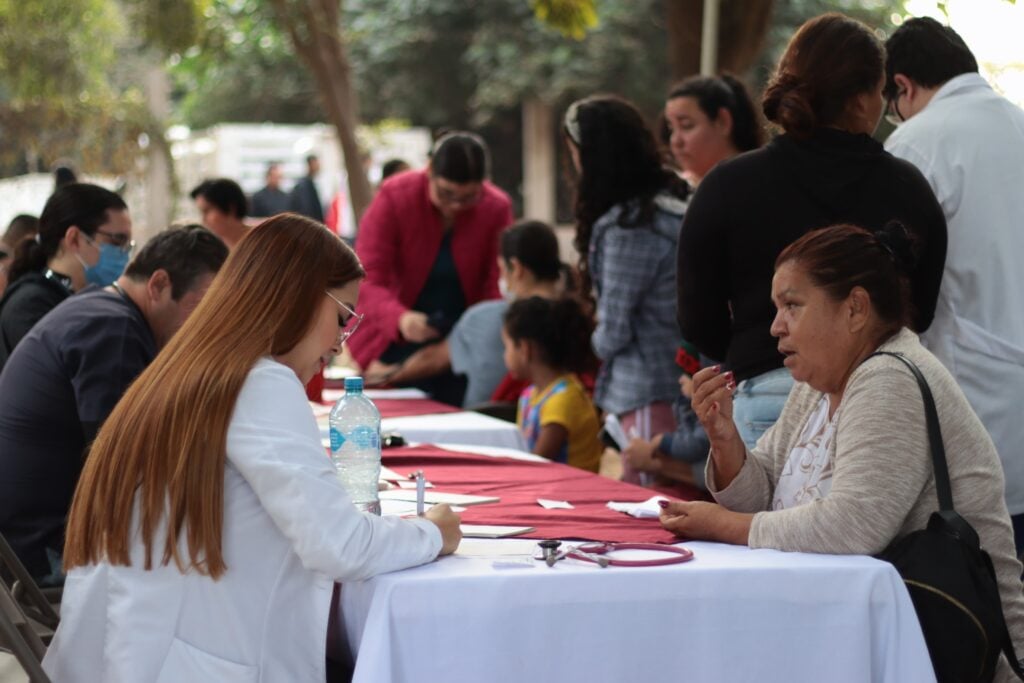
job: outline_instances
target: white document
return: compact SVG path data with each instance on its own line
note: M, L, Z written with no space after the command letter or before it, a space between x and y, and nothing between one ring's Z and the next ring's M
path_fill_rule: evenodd
M405 480L409 480L408 477L402 475L382 465L381 467L379 479L389 481L396 482Z
M461 524L460 527L465 538L503 538L515 536L534 531L535 527L523 526L485 525Z
M472 505L499 502L501 498L494 496L484 496L433 491L426 493L424 500L426 504L432 505L446 503L450 505L468 506ZM397 489L380 492L379 496L381 500L416 502L416 490Z
M604 422L604 428L607 433L616 444L620 453L629 443L629 439L627 438L622 426L616 415L610 413L606 415Z
M415 490L417 486L416 480L400 479L396 481L398 488L403 489L408 489ZM428 481L424 481L424 488L434 488L434 485Z

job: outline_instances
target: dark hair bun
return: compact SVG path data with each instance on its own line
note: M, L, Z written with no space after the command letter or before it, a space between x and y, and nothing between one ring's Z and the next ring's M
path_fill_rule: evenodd
M904 224L896 220L891 220L881 229L873 233L880 247L888 253L900 271L904 273L910 272L917 263L914 238Z
M806 85L793 75L783 74L776 78L765 91L762 104L766 118L790 133L799 136L806 136L819 124L808 94Z

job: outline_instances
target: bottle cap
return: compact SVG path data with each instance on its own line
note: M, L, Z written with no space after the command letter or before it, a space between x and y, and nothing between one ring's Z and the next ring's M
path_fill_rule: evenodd
M346 377L344 380L344 388L347 393L361 393L363 390L363 378L359 377Z

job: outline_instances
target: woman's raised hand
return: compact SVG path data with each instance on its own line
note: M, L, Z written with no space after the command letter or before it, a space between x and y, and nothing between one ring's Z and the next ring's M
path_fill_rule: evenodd
M721 373L721 366L716 365L699 371L694 376L692 407L703 426L710 442L714 468L713 481L719 490L728 486L741 469L746 457L746 448L733 420L733 396L736 386L732 371Z
M721 366L717 365L699 370L693 377L693 388L692 407L703 426L713 447L716 442L726 441L739 436L733 420L733 395L736 386L732 371L721 373Z

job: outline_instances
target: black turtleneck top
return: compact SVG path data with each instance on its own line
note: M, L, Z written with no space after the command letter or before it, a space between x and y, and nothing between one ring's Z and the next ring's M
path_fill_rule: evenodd
M912 165L887 153L871 136L821 128L805 141L782 134L763 147L719 164L702 180L686 212L678 248L678 319L683 336L697 346L702 354L725 362L740 381L782 366L783 359L769 330L776 311L770 297L775 258L784 248L810 230L848 222L875 231L893 219L903 222L918 240L918 262L910 276L914 331L923 332L932 322L946 255L947 230L943 212L924 176Z

